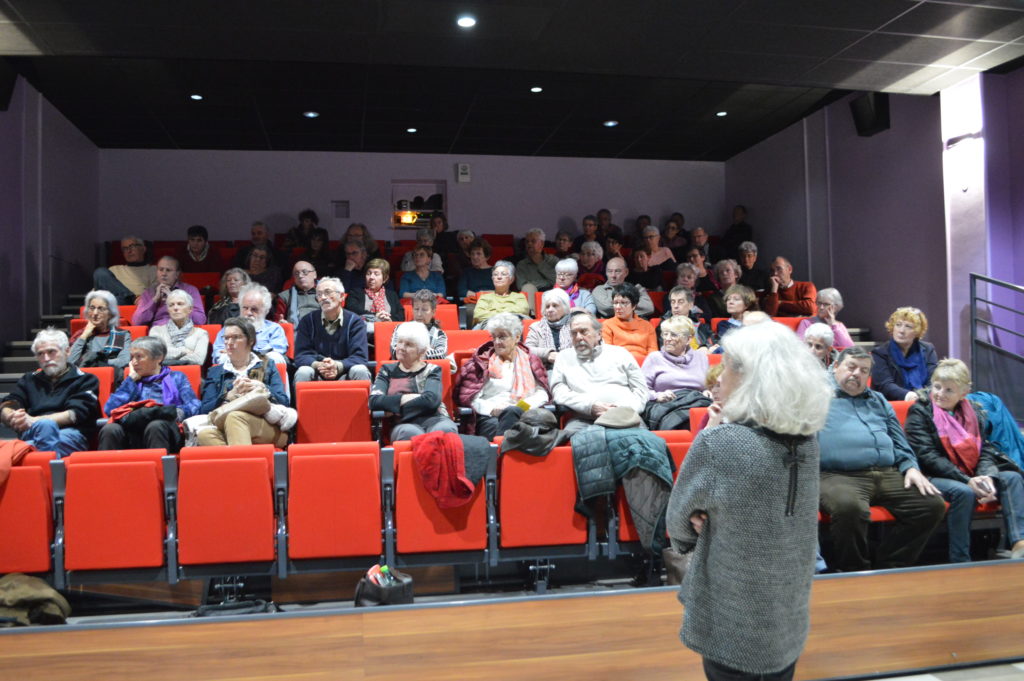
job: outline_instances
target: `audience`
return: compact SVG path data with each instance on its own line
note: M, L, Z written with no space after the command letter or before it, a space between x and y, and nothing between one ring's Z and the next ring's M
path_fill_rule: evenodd
M250 244L240 248L235 257L234 266L246 269L248 268L249 257L253 248L262 246L268 250L271 255L270 262L277 263L282 259L273 248L272 239L272 235L267 225L261 221L257 221L252 223L250 230L251 238Z
M225 268L218 252L210 246L208 232L204 225L193 225L187 229L187 242L178 255L178 259L182 272L220 272Z
M796 281L792 279L793 267L787 259L779 256L772 263L772 274L769 280L768 287L761 304L765 312L771 316L812 316L816 314L817 289L812 282Z
M313 230L308 248L304 249L297 259L308 263L322 276L333 275L335 268L334 257L330 248L329 235L326 229L318 227Z
M517 279L520 290L526 295L530 306L531 314L535 312L534 307L535 294L540 291L547 291L555 285L555 267L559 259L551 254L544 252L546 236L543 230L535 228L528 231L524 238L525 255L517 264Z
M300 321L295 334L295 364L297 368L293 378L296 383L315 380L373 380L368 366L366 323L356 314L343 308L345 297L344 287L339 279L325 276L316 286L316 297L320 308L309 313Z
M689 262L680 263L676 268L676 287L680 287L685 288L690 291L696 307L700 312L700 315L709 321L714 317L708 299L697 290L697 282L699 274L698 268Z
M668 247L661 245L661 234L657 227L650 225L643 230L643 235L644 243L638 248L648 254L648 260L647 264L649 268L663 270L670 270L674 268L676 264L676 259L673 253Z
M511 290L515 280L516 268L510 261L499 260L492 269L492 277L493 291L481 294L477 300L472 315L473 328L483 328L484 324L492 317L501 313L510 313L522 319L529 318L529 305L524 294Z
M138 305L132 317L132 326L155 326L165 324L170 320L166 304L168 294L174 290L182 290L190 296L193 304L191 318L194 324L203 324L207 321L202 297L197 288L180 280L180 270L178 261L170 256L164 256L157 262L157 272L155 284L143 292L139 300Z
M686 251L686 261L694 266L696 273L696 291L700 293L711 294L719 290L719 285L712 273L706 265L706 256L697 247L692 247Z
M578 273L580 277L587 275L595 275L603 279L604 274L603 249L600 243L596 241L588 241L583 243L579 251L578 263L579 269Z
M195 326L191 318L192 308L192 300L184 290L176 289L167 294L166 305L169 318L166 324L151 327L149 335L163 342L161 361L167 365L203 365L206 359L210 343L209 334L205 329Z
M838 290L834 288L826 288L818 291L816 303L817 307L817 315L803 320L799 324L796 331L799 338L803 338L806 329L811 325L817 323L823 323L831 329L834 339L834 348L840 351L855 345L845 325L835 319L843 307L843 300Z
M679 315L666 320L661 324L662 342L661 350L651 352L644 361L641 368L648 388L648 399L660 402L667 402L676 398L675 390L694 390L699 391L703 389L709 366L709 360L706 352L692 350L690 344L695 332L693 322L685 316Z
M541 359L546 369L550 369L559 351L570 346L571 342L568 323L570 307L570 300L565 291L558 287L544 292L541 301L541 310L542 318L530 325L525 344L533 354Z
M720 248L726 258L738 259L741 251L740 247L745 242L751 242L753 238L753 228L746 222L747 210L745 206L737 204L733 209L732 222L725 231L720 242Z
M364 242L360 239L348 239L342 243L344 261L339 270L338 275L346 289L354 291L362 287L365 279L366 269L366 264L368 260L367 252Z
M416 231L416 248L424 248L428 251L428 270L431 272L443 273L444 269L441 257L434 249L434 231L428 228L423 228ZM417 269L414 259L416 249L415 248L404 254L401 264L401 270L404 272L410 272Z
M431 216L429 225L434 234L434 252L439 253L443 261L445 256L456 251L457 247L457 234L449 230L449 226L445 213L436 210Z
M613 292L614 288L626 282L629 275L629 270L624 259L619 256L608 260L605 270L607 279L605 283L598 285L591 290L591 295L595 303L597 316L602 319L614 316L615 312L613 308ZM642 286L636 286L639 296L639 301L636 307L636 313L639 317L648 318L654 315L655 311L653 302L650 296Z
M428 333L428 346L425 357L427 359L442 359L447 356L448 343L446 334L439 324L435 317L438 301L437 297L432 291L422 289L412 294L412 308L413 320L424 325ZM397 340L393 334L390 345L390 356L392 360L396 358L395 352Z
M737 258L742 270L739 283L747 286L759 294L768 289L770 274L756 265L758 250L756 244L751 241L744 241L739 245Z
M689 242L687 235L683 233L681 225L674 220L670 219L662 230L661 243L664 247L669 248L677 262L682 260Z
M366 264L365 286L355 289L344 301L345 308L362 317L367 323L367 333L372 333L372 323L379 321L405 321L404 310L396 293L385 285L390 274L390 264L384 259L376 258Z
M610 210L603 208L598 210L596 215L598 224L598 235L603 241L608 239L609 237L616 238L621 241L623 237L623 233L621 228L611 222L612 216Z
M443 297L446 292L445 282L440 270L432 270L432 257L437 260L438 254L432 252L428 246L418 245L406 255L411 255L412 269L404 272L400 278L399 295L403 298L412 298L415 293L423 289L427 289L438 295Z
M573 253L581 253L583 245L588 242L599 242L603 240L598 230L598 224L596 216L592 215L586 215L581 222L581 227L582 233L575 238L572 242L571 249Z
M706 297L714 317L721 317L728 316L724 298L724 292L734 285L738 284L740 280L741 268L735 260L725 259L715 263L714 272L717 288Z
M292 268L292 286L284 289L275 298L273 317L277 322L286 321L297 326L300 320L309 313L319 308L316 293L316 286L318 271L312 263L299 259Z
M287 337L282 327L277 323L266 319L272 300L270 292L263 286L257 283L251 283L242 288L239 293L241 317L248 321L253 330L254 338L251 350L279 364L287 364L286 356L288 349ZM224 337L228 321L214 340L212 359L214 364L222 364L228 355ZM239 356L240 361L245 358Z
M460 368L456 381L456 401L459 406L471 408L475 419L475 433L489 440L513 427L528 409L541 406L549 402L547 373L541 360L521 343L522 325L520 318L508 313L500 313L490 318L485 325L492 339L480 346L471 358Z
M576 250L573 247L573 238L568 232L561 230L556 234L555 243L555 249L554 256L559 260L575 257L578 255Z
M93 272L93 290L106 290L111 292L119 304L126 305L136 304L140 296L156 283L156 268L147 262L147 251L145 243L138 236L130 235L122 238L120 246L126 264L98 268Z
M675 286L668 294L668 307L661 321L656 329L659 345L661 341L660 329L666 320L676 317L686 317L693 325L696 331L691 336L690 345L691 349L697 349L702 347L713 349L713 334L710 324L703 321L699 310L694 303L694 294L692 290L684 286Z
M270 291L275 292L281 290L282 277L272 251L267 245L255 245L250 248L248 257L245 264L245 268L252 282L264 286Z
M119 309L112 293L101 290L93 290L86 294L84 304L83 317L87 322L84 328L72 334L69 358L70 363L78 367L93 367L110 366L115 368L115 383L120 382L122 370L127 366L130 358L129 349L131 338L127 330L119 329Z
M221 278L219 290L220 300L212 306L208 316L208 323L213 324L223 324L227 318L240 316L240 310L238 302L238 295L240 290L251 282L247 273L239 267L234 267L227 270Z
M834 336L833 332L829 326L819 322L806 327L803 341L806 346L811 352L822 364L827 370L833 363L837 353L834 349Z
M299 224L289 230L286 234L283 245L284 250L289 250L299 248L306 249L310 248L314 230L319 226L319 218L314 210L307 208L299 213L298 218Z
M726 311L729 317L719 322L715 331L718 342L729 332L744 325L744 317L749 313L757 310L757 298L755 293L747 287L738 284L731 287L724 292Z
M470 252L470 248L476 241L476 234L471 230L463 230L458 233L456 241L456 248L447 254L444 276L449 294L455 296L458 291L458 283L463 272L472 267Z
M482 291L492 290L492 269L488 262L491 256L492 250L490 244L484 239L475 239L470 245L468 250L469 256L469 267L463 269L459 277L457 288L457 299L462 300L467 298L474 299Z
M923 340L928 327L927 318L921 310L911 307L900 307L895 310L884 325L891 337L889 341L878 344L872 351L873 365L871 377L873 388L892 401L915 401L918 397L918 390L927 386L928 380L937 365L937 354L933 344Z
M632 251L633 264L629 275L627 281L635 285L643 287L649 291L658 291L662 290L662 271L658 268L654 268L649 265L650 257L647 251L641 248Z
M713 254L710 247L708 234L705 229L701 227L697 227L690 232L690 247L687 252L691 249L697 249L702 257L702 262L714 261Z
M341 240L344 244L351 239L355 239L359 240L363 243L368 259L372 259L379 258L379 246L366 225L362 223L351 223L347 229Z
M99 392L99 381L95 376L82 371L69 362L70 351L68 337L64 332L50 327L37 333L30 348L40 368L23 375L0 405L0 423L14 431L19 439L42 451L54 451L58 458L87 449L89 436L94 432L100 412L97 396Z
M623 283L613 288L613 305L615 316L603 321L602 338L605 343L626 348L634 357L638 365L642 364L649 353L654 352L658 349L655 331L651 323L638 317L635 312L639 297L639 293L636 287L628 283Z
M578 265L576 260L567 257L556 264L556 287L565 291L569 299L571 309L582 309L594 314L596 313L596 306L589 291L580 287L577 281Z

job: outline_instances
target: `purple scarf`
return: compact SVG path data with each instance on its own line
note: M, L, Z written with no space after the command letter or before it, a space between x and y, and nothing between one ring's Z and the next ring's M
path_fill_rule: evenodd
M162 404L170 406L182 406L179 397L179 391L172 375L173 372L166 366L162 366L161 371L154 375L140 378L138 382L141 386L161 381L162 395Z

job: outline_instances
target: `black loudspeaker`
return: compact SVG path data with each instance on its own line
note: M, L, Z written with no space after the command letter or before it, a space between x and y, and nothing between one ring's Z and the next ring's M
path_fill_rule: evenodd
M850 107L854 122L859 136L869 137L890 128L889 101L888 94L869 92L850 102Z
M7 111L9 106L17 76L17 73L11 65L5 60L0 57L0 111Z

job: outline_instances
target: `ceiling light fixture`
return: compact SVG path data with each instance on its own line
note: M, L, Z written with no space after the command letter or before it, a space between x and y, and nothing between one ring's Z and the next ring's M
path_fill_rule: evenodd
M412 134L417 132L419 130L418 129L414 127L410 127L406 129L406 132Z
M619 122L616 120L607 120L603 122L603 126L611 128L611 127L615 127L619 125Z
M725 117L729 114L728 113L727 111L720 111L716 113L717 118L718 117Z
M305 111L302 115L307 118L312 119L318 118L320 116L319 112L310 110L311 111Z
M456 23L460 27L466 29L471 28L475 26L477 22L476 18L470 15L463 15L458 18Z
M534 86L530 88L530 92L533 93L539 93L543 91L543 88L539 86Z
M204 99L203 95L197 93L189 94L189 98L193 101L201 101Z

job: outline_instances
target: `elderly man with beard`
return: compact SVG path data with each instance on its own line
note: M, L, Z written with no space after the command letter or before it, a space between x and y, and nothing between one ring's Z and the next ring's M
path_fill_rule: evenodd
M294 376L295 383L314 380L372 380L368 366L366 324L360 316L344 308L345 290L341 280L331 277L326 277L317 284L316 291L319 309L308 314L300 321L296 334L296 346L295 363L298 368Z
M606 283L596 286L590 291L597 308L597 317L602 318L609 318L614 316L613 303L613 289L617 286L626 282L629 272L625 259L620 257L610 258L606 265L605 271L607 279ZM635 285L641 297L634 311L639 317L648 318L654 315L654 306L652 300L644 287L640 285Z
M646 405L648 394L645 378L632 354L624 348L602 343L602 325L593 315L585 311L573 311L569 321L572 347L562 350L557 354L550 376L551 391L556 404L574 412L572 419L565 428L570 434L592 422L614 406L630 407L639 414Z
M25 374L0 405L0 422L17 432L20 439L43 451L55 451L59 458L88 448L88 435L93 432L100 413L98 398L99 382L95 376L83 372L68 362L69 342L65 333L51 327L39 332L33 341L32 348L40 369Z
M283 328L275 322L266 319L272 300L269 290L260 284L248 284L239 291L240 316L251 321L256 331L256 342L252 350L269 358L277 364L287 364L288 341ZM213 346L213 364L222 364L227 358L223 336L224 328L218 333Z
M294 264L292 271L293 285L278 294L276 298L273 316L277 322L287 321L297 326L303 317L319 308L316 292L317 271L311 263L300 260Z

